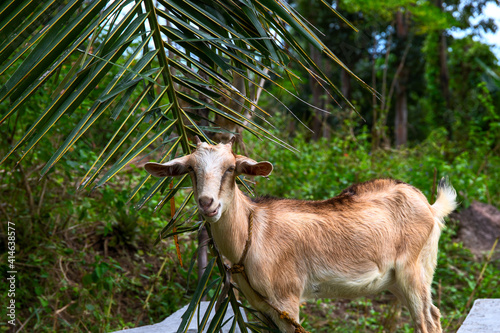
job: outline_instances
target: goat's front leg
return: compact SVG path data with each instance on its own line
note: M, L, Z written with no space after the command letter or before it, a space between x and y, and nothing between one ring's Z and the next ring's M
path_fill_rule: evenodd
M273 321L279 328L280 332L287 333L295 333L295 327L286 317L293 319L297 323L299 323L299 310L300 302L299 297L293 295L284 298L280 298L279 302L273 302L266 313Z
M259 285L254 280L251 286L248 281L243 275L239 274L234 276L236 282L251 305L260 312L264 314L276 324L281 332L286 333L295 333L295 326L290 321L285 318L285 315L292 319L297 323L299 323L299 317L300 295L290 292L293 291L300 291L298 284L290 284L290 288L286 288L287 292L286 293L282 292L279 295L271 292L275 290L284 290L276 285L270 288L262 289L269 291L264 295L263 291L257 292L252 285Z

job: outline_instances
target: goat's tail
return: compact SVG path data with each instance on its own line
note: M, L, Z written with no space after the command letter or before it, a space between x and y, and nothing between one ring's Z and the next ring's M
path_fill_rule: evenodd
M456 199L457 195L455 190L450 183L448 179L443 177L440 181L438 186L437 193L437 198L435 202L432 206L434 212L434 216L438 219L440 223L440 227L444 227L444 218L457 208L457 204Z
M442 178L438 186L436 202L431 207L434 217L435 224L430 235L421 252L421 261L425 269L425 278L429 286L432 282L434 273L437 262L438 243L441 231L444 227L444 218L452 212L457 206L456 199L457 195L455 190L449 182L447 178Z

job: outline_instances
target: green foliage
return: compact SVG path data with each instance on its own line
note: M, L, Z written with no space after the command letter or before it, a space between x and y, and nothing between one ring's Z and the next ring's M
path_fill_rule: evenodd
M367 88L321 41L306 22L285 2L267 1L263 3L250 1L238 5L220 2L194 2L187 0L173 0L154 3L150 0L137 1L117 0L106 6L108 1L98 0L84 2L77 0L69 1L58 8L45 1L29 6L33 13L13 0L5 3L0 9L0 34L5 41L0 51L1 74L0 102L9 101L8 107L1 109L0 124L23 113L22 109L42 88L55 85L46 103L39 105L29 127L13 134L9 149L2 158L3 163L16 152L22 152L15 159L22 160L31 149L53 129L59 130L62 117L78 114L75 123L41 172L45 175L61 157L65 155L105 113L116 121L122 115L121 123L88 170L79 186L89 187L107 164L112 166L98 182L99 186L110 179L130 161L153 143L164 148L174 132L179 139L160 158L171 158L177 144L185 154L191 152L189 137L195 134L209 140L199 123L199 109L205 110L205 122L209 113L241 126L256 136L270 138L270 133L240 110L251 110L262 118L269 114L256 105L250 89L243 89L261 80L271 80L270 74L291 78L287 63L294 62L303 68L315 70L315 80L321 80L333 91L340 92L301 44L309 45L347 71ZM224 97L231 102L224 106L221 101ZM289 45L286 49L281 46L283 40ZM80 104L90 103L81 111ZM14 19L23 24L13 26ZM235 84L239 79L244 85Z
M23 251L42 252L47 263L55 266L58 252L41 251L34 244L70 243L72 249L84 257L76 257L72 271L76 275L66 280L78 285L77 295L53 293L40 295L40 307L25 307L26 318L35 329L51 320L46 314L53 310L53 329L76 322L72 329L110 330L108 319L116 290L125 289L137 296L144 294L128 285L123 263L108 259L111 250L119 257L124 256L157 233L160 222L147 213L140 214L126 207L126 203L135 202L138 209L148 202L155 204L158 211L178 192L185 196L180 208L160 234L157 240L177 234L187 234L198 230L202 223L197 222L185 227L181 223L193 221L194 209L184 221L190 196L181 179L169 190L171 179L156 180L151 184L149 175L140 178L125 172L140 154L152 153L148 158L164 161L192 150L191 138L197 134L205 141L211 141L207 133L217 117L240 126L257 137L270 139L289 149L293 149L251 118L248 111L261 120L270 115L256 104L257 85L262 80L272 81L271 75L292 77L287 65L292 61L305 69L314 71L313 79L322 82L330 92L340 92L315 60L311 59L308 48L314 49L346 71L365 87L372 90L352 73L316 35L312 27L286 2L272 0L234 2L177 0L115 0L27 1L9 0L0 5L0 111L2 180L6 178L4 196L18 200L26 194L27 203L14 202L2 207L4 217L17 223L26 222L19 231L18 244ZM84 312L96 320L86 324L74 313L80 304L86 304ZM133 192L111 191L105 185L112 177L123 188L134 188ZM90 198L73 188L93 190ZM175 305L182 300L178 293L170 293ZM21 284L30 281L30 273L19 277ZM219 274L223 274L222 262L216 252ZM30 294L25 294L24 303L35 304ZM51 290L58 287L51 281L44 284ZM206 292L205 286L201 285L195 290L200 294ZM24 163L13 167L15 172L7 171L16 162ZM35 182L35 178L44 177L41 185ZM20 253L19 260L26 260L26 253ZM53 270L65 276L66 269ZM57 172L53 167L58 163L63 166ZM238 308L233 294L231 305ZM78 234L88 238L76 241ZM46 143L38 150L34 149L42 142Z
M27 323L27 329L46 332L56 329L67 331L107 331L157 322L191 300L196 293L207 294L209 298L217 295L220 289L218 266L214 267L204 290L196 286L197 275L187 265L197 252L193 236L180 236L181 254L187 266L181 269L177 261L173 241L164 241L157 247L151 247L153 239L165 224L165 219L146 209L136 211L126 204L130 193L124 189L141 181L140 174L134 166L116 177L122 189L114 189L108 186L88 194L73 191L73 163L64 163L40 183L28 175L40 164L33 156L25 168L35 207L40 206L40 211L30 209L27 191L21 171L1 180L8 190L2 198L10 197L13 203L3 207L19 226L18 254L19 270L19 317ZM335 195L350 184L378 177L395 177L420 188L429 199L433 197L434 169L437 177L448 175L458 192L462 207L466 207L473 199L499 205L500 175L494 166L500 163L498 156L458 150L443 129L438 129L423 143L410 149L372 152L366 129L354 137L347 135L317 142L305 142L303 131L297 131L293 143L300 152L296 154L265 142L248 143L252 158L273 161L275 169L269 180L261 179L256 185L256 193L307 199L324 199ZM401 332L411 332L411 322L405 307L399 320L397 315L398 309L388 293L371 299L343 300L322 300L306 303L301 311L306 329L317 332L377 332L396 325ZM433 290L435 301L440 303L444 327L451 331L462 317L466 303L475 285L483 263L474 259L468 250L453 240L458 226L449 222L440 241L439 260ZM483 281L474 297L500 297L498 284L499 264L494 262L487 266ZM491 139L488 135L477 133L476 149L483 149ZM287 117L276 116L276 124L283 127ZM344 120L345 134L353 121L348 118ZM496 127L493 113L486 123ZM484 90L484 103L488 106L488 93ZM178 208L182 201L180 196L176 202ZM166 265L158 277L163 261ZM6 288L3 279L0 288ZM45 186L45 195L40 196Z
M439 29L446 29L454 25L456 21L450 13L443 13L435 6L433 2L427 1L405 0L388 1L378 0L344 0L343 2L347 10L351 12L360 12L369 16L376 15L381 19L387 21L391 21L395 12L402 9L411 13L412 18L417 26L418 33L427 33Z
M213 253L212 269L198 286L193 260L196 254L195 233L204 222L198 221L184 183L180 180L169 190L171 179L152 180L143 172L139 159L164 161L190 150L189 136L196 134L206 138L216 115L242 126L263 141L246 143L251 157L274 161L275 171L269 180L257 180L256 193L307 199L331 198L350 184L378 177L393 177L411 183L432 199L435 180L448 174L457 190L463 208L477 200L500 206L500 136L498 62L489 47L469 37L457 40L448 36L451 106L446 111L440 89L437 31L451 26L470 27L470 14L481 10L487 2L449 2L442 13L429 2L403 1L340 1L337 6L361 31L355 35L348 24L327 8L319 12L320 3L259 1L245 1L243 7L218 1L149 1L94 1L30 2L8 1L0 6L0 100L0 156L5 159L0 170L0 214L3 220L16 222L18 275L17 304L18 318L27 331L101 332L154 323L191 301L192 309L204 294L213 302L222 289L223 265L218 253ZM264 78L275 83L264 87L307 124L315 115L302 102L311 100L315 79L336 92L341 72L351 73L341 65L330 69L331 61L339 62L332 50L366 82L371 82L390 100L388 90L396 76L407 41L411 44L405 65L413 71L408 87L411 148L376 150L368 126L376 126L377 116L391 117L392 108L380 111L381 103L359 88L352 91L353 104L368 122L363 124L351 108L340 108L323 93L318 99L333 114L323 116L332 136L312 143L294 119L279 114L275 98L264 97L255 107L252 83ZM318 332L377 332L398 324L401 332L412 331L406 309L400 321L389 294L372 299L310 301L302 307L305 328ZM442 236L433 293L443 313L443 327L451 332L467 310L466 305L483 266L454 237L457 226L449 223ZM490 263L475 297L498 297L499 263ZM413 37L404 42L395 35L394 17L397 11L411 14ZM244 309L231 290L217 315L221 318L228 305L238 311L233 326L259 327L261 323L244 324L238 310ZM179 267L173 240L164 240L155 248L152 240L174 235L173 228L178 227L181 254L188 267ZM252 119L219 101L230 98L244 110L254 109ZM188 207L173 216L163 208L175 194L176 207ZM309 56L308 47L322 51L329 61L319 61ZM325 34L321 42L296 9ZM235 75L243 78L247 86L245 93L233 86ZM8 271L4 252L0 257L1 277ZM271 123L279 130L269 130L267 113L276 114ZM480 21L474 28L495 28L488 22ZM91 192L78 192L75 188L96 186ZM392 125L385 121L382 131L390 134ZM215 330L223 323L216 321L206 327ZM0 279L0 290L6 290L6 279ZM6 247L2 228L0 248ZM269 142L284 139L281 147ZM296 147L298 154L282 148ZM173 24L160 25L165 18ZM145 207L148 201L155 213ZM316 79L308 76L314 69ZM0 330L8 330L3 321Z
M422 190L431 202L434 197L435 181L448 175L457 192L461 210L475 200L500 206L500 174L496 166L500 165L500 156L492 154L486 156L483 152L490 151L492 145L491 136L497 137L498 131L481 132L477 142L471 144L471 151L456 151L454 142L448 140L444 129L436 129L423 143L410 149L372 152L368 134L364 131L354 138L344 137L335 137L330 140L323 139L317 142L305 142L301 133L292 140L294 145L300 152L296 154L264 142L257 142L252 145L253 155L274 163L274 172L269 178L257 182L258 193L280 197L321 200L334 196L353 183L387 177L399 179L409 183ZM401 320L394 319L394 298L387 294L370 300L365 298L348 302L343 300L327 300L310 301L301 309L306 329L317 332L379 332L398 324L401 331L408 332L412 330L408 312L404 308ZM484 262L476 260L471 252L455 241L458 224L449 222L441 237L438 263L433 286L434 301L439 304L443 316L442 324L446 332L455 330L459 322L468 311L466 304L475 286ZM500 286L497 277L500 273L500 261L488 264L482 283L473 298L500 298ZM487 123L496 128L498 120L493 112ZM486 101L488 97L487 90L483 90ZM477 153L472 149L472 145L476 147Z
M438 254L438 264L433 285L435 293L438 293L439 302L441 306L441 312L443 316L442 324L449 332L457 329L459 324L463 317L469 310L466 306L470 296L478 283L480 282L479 287L474 294L473 299L482 298L496 298L500 297L500 283L496 277L500 272L500 263L498 260L486 266L486 270L482 281L478 281L479 275L484 265L483 261L477 261L467 248L466 250L461 243L457 243L453 241L457 231L457 225L449 224L440 239L440 250Z
M500 164L500 158L496 155L487 156L467 151L462 151L450 156L450 151L455 148L453 142L448 141L445 130L437 129L421 144L408 150L372 151L366 130L354 138L343 138L335 137L330 140L323 139L318 142L304 142L302 135L298 135L293 141L294 146L299 150L297 154L262 142L254 144L253 149L257 156L273 161L286 161L286 163L276 162L273 174L269 179L259 181L259 192L271 195L320 200L334 196L346 187L353 183L366 181L375 178L393 178L405 181L421 189L427 197L431 199L435 170L438 179L448 175L459 192L459 199L466 207L473 200L500 205L500 198L490 194L500 192L499 182L500 176L495 166ZM489 142L488 135L483 137L482 144L476 144L477 149L485 149L485 143ZM491 134L496 136L498 131Z
M173 242L162 242L158 247L152 247L153 237L163 225L164 219L153 214L148 210L137 211L127 204L129 193L127 189L113 189L107 186L90 194L74 191L74 163L61 163L61 168L47 175L40 183L34 173L41 168L39 160L33 155L18 172L12 172L4 169L2 173L2 211L16 226L16 254L17 282L16 294L17 316L26 331L48 332L57 331L80 332L105 332L122 328L153 323L176 310L187 301L185 293L196 286L196 276L192 276L188 285L188 269L179 267ZM182 255L188 263L196 249L196 245L191 238L183 237L180 242ZM120 184L126 188L140 180L136 171L129 170L118 177ZM1 277L5 277L8 270L6 252L2 252L0 270ZM2 278L0 289L7 290L6 280ZM0 297L3 305L8 295L3 292ZM0 327L0 331L8 330L4 322ZM163 260L166 265L158 277ZM0 243L2 248L6 245L2 236ZM44 152L40 150L38 156L44 156ZM84 154L84 148L78 152Z

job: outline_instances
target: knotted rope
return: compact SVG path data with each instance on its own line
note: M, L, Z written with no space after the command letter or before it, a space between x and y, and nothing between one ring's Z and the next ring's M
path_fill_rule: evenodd
M248 237L241 257L238 263L234 264L229 270L229 272L233 274L244 273L245 269L243 263L246 258L248 251L250 247L252 238L253 222L253 213L251 212L249 216L248 233Z
M302 326L291 317L290 317L288 313L284 311L278 311L281 320L282 319L283 319L287 321L295 327L295 333L309 333L309 332L305 330Z

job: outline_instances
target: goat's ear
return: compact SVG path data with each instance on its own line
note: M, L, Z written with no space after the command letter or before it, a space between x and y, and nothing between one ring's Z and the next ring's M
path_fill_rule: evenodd
M188 166L187 164L188 160L188 156L184 156L173 160L163 164L150 162L145 164L145 168L147 172L154 176L158 177L162 177L179 176L188 173Z
M236 169L237 173L241 174L245 174L253 176L267 176L271 173L273 169L273 165L267 161L257 162L251 159L244 156L236 155Z

